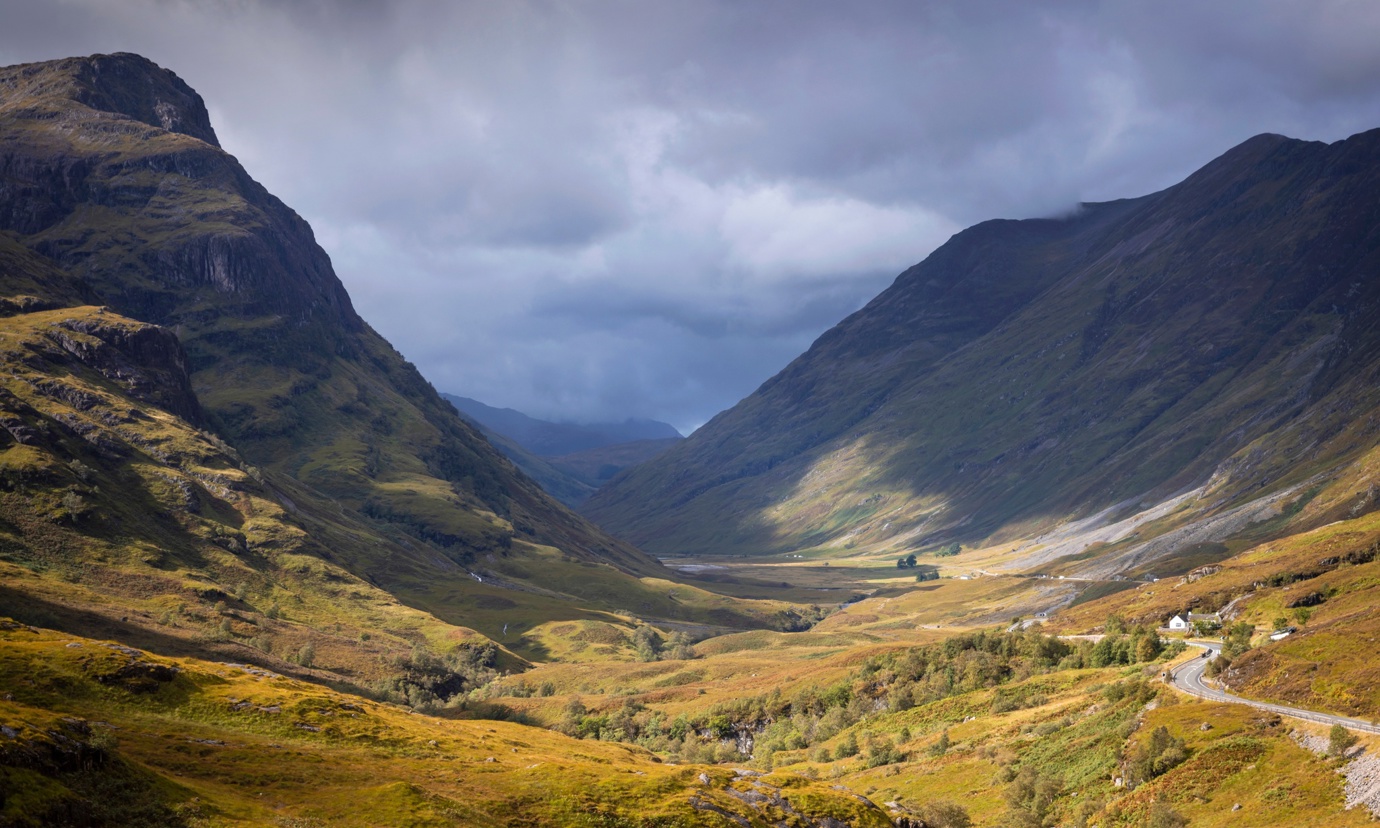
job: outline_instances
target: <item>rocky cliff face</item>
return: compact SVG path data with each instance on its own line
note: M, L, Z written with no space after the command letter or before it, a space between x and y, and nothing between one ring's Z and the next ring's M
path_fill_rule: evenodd
M364 327L306 223L247 175L234 158L220 149L200 98L176 76L135 55L111 55L0 69L0 227L24 236L31 247L82 278L118 307L157 324L208 323L213 316L280 316L283 333L308 328L315 337L360 331ZM201 290L219 295L214 303L205 302ZM55 119L65 124L62 130L48 128Z
M658 552L777 551L811 546L922 549L956 539L971 542L1040 533L1070 516L1124 517L1188 490L1199 491L1195 515L1215 514L1268 492L1287 492L1326 469L1343 467L1374 444L1375 381L1380 363L1380 220L1380 130L1328 146L1268 135L1249 140L1167 191L1135 199L1087 206L1063 220L990 221L960 233L862 309L819 338L805 355L675 449L615 482L593 498L585 510L603 524Z

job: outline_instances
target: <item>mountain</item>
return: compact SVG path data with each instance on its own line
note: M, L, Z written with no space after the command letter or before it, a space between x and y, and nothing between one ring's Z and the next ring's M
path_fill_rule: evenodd
M625 468L648 460L684 438L671 425L657 421L630 418L622 422L579 424L544 421L508 408L496 408L469 398L443 393L442 397L479 428L510 460L554 497L570 506L579 506L596 489Z
M528 450L543 457L561 456L613 445L650 440L678 440L683 436L671 425L653 420L629 418L621 422L579 424L550 422L532 417L510 408L496 408L470 398L443 393L442 397L449 401L466 417L514 440Z
M1139 198L1087 205L1062 218L986 222L960 232L859 311L829 330L787 368L669 452L616 478L583 508L598 523L658 554L763 553L801 549L933 552L950 543L992 545L1020 541L1008 564L1026 568L1076 561L1071 570L1102 574L1187 565L1172 559L1226 547L1244 532L1316 525L1375 507L1366 461L1377 445L1380 359L1380 130L1328 145L1265 134L1248 140L1169 189Z
M663 566L552 500L456 413L406 360L361 319L306 222L251 178L218 143L201 98L177 76L136 55L117 54L0 68L0 314L5 382L0 384L0 569L0 610L23 620L84 632L96 630L165 652L232 655L295 670L286 658L310 643L316 669L348 683L397 677L388 659L424 646L446 652L485 633L518 654L542 655L539 627L561 620L613 619L612 611L719 624L753 624L781 609L775 602L737 602L688 587L668 597Z
M596 488L602 485L624 469L637 465L659 455L685 438L680 437L637 440L596 447L565 455L549 458L549 462L555 467Z
M539 485L549 495L572 509L585 501L598 486L593 483L589 483L557 467L553 462L554 458L544 458L530 451L509 437L477 422L471 421L472 425L497 449L520 470Z

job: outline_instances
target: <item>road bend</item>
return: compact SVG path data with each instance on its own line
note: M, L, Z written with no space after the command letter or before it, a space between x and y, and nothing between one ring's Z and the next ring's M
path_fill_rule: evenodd
M1170 671L1171 685L1186 693L1213 701L1242 704L1294 718L1327 725L1340 724L1347 728L1364 732L1380 734L1380 726L1368 721L1242 698L1207 683L1204 678L1204 672L1208 663L1220 654L1222 644L1210 642L1186 642L1191 646L1203 648L1206 652L1203 657L1194 659Z

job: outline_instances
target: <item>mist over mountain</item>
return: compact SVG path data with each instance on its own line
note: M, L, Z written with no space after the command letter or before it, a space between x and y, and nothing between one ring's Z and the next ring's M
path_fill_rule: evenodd
M675 427L657 421L631 418L618 422L580 424L551 422L535 418L510 408L496 408L466 397L443 393L443 397L480 429L501 452L552 496L571 507L578 507L599 487L624 469L652 458L683 439Z
M513 439L532 452L548 457L565 455L618 444L647 440L676 440L683 437L672 425L652 420L629 418L620 422L571 423L553 422L534 418L510 408L497 408L463 396L441 393L443 397L470 419Z
M1077 517L1110 529L1098 542L1121 544L1087 566L1123 572L1192 545L1186 534L1156 544L1151 536L1195 524L1192 542L1221 541L1288 508L1316 524L1355 508L1373 508L1357 464L1375 445L1380 364L1380 130L1328 145L1263 134L1231 150L1174 187L1138 198L1089 205L1065 218L985 222L959 233L863 308L824 334L787 368L669 452L617 479L590 500L584 511L603 525L659 554L761 553L808 549L922 550L953 541L991 543L1050 532ZM1026 566L1081 552L1091 541L1060 545L1051 538L1023 558Z

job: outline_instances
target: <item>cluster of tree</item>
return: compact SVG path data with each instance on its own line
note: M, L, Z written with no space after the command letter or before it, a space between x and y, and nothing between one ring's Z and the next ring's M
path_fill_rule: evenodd
M1045 774L1033 766L1024 766L1017 771L1007 770L1012 775L1003 791L1003 797L1007 805L1005 824L1011 828L1044 828L1053 824L1055 803L1063 788L1062 781L1051 775Z
M1029 750L1020 758L1002 766L997 777L1007 807L998 824L1031 828L1067 825L1083 828L1095 824L1132 824L1114 812L1106 822L1093 822L1106 805L1106 801L1096 797L1075 798L1078 794L1069 795L1060 772L1064 767L1066 744L1053 751ZM1122 744L1139 728L1140 712L1162 689L1140 676L1108 685L1104 688L1098 730L1117 742L1115 760L1133 787L1181 763L1186 757L1183 741L1174 738L1166 728L1158 728L1142 743ZM1185 820L1165 804L1156 803L1134 824L1160 828L1183 828ZM1055 723L1047 723L1031 731L1037 734ZM1084 749L1095 751L1100 748L1084 743Z
M917 559L916 555L912 553L912 554L898 558L897 563L897 568L914 568L917 564Z
M1166 644L1159 637L1154 624L1129 625L1117 615L1108 618L1104 626L1105 634L1098 642L1079 641L1076 663L1071 662L1065 666L1096 668L1119 665L1126 665L1154 661L1166 652ZM1181 651L1184 645L1175 641L1176 651Z
M961 546L958 542L953 542L942 548L934 553L937 557L948 557L957 556L961 551Z
M742 756L733 723L724 715L702 716L693 719L683 714L670 718L661 712L649 710L641 703L629 697L617 709L606 711L589 710L580 697L572 697L554 729L578 738L635 743L680 762L709 764L741 760Z
M674 632L664 639L658 631L649 625L642 624L635 628L632 637L632 644L639 660L646 662L661 660L687 660L695 657L692 640L689 635L683 632Z
M1205 619L1196 619L1192 622L1195 634L1199 636L1209 636L1220 630L1222 625L1220 621L1214 618L1209 618Z
M911 823L922 825L926 828L972 828L972 820L965 808L958 804L948 800L937 800L918 807L913 812L915 816Z
M481 644L462 644L443 656L437 656L418 643L409 655L395 655L388 659L393 674L376 682L372 688L372 695L383 700L404 704L428 712L434 712L444 706L463 708L470 692L490 684L498 675L494 667L498 648L491 642Z
M798 632L808 630L821 620L828 615L829 611L817 605L812 605L807 608L791 608L777 611L772 618L771 625L773 629L784 632Z
M1183 740L1172 735L1164 725L1154 729L1147 743L1135 745L1122 756L1123 776L1129 789L1133 789L1163 774L1182 763L1188 757Z
M826 743L869 714L882 709L901 710L954 695L992 687L1059 668L1062 662L1079 653L1076 646L1057 638L1026 632L978 632L949 638L943 642L873 657L863 664L853 678L827 687L805 686L788 697L780 692L722 703L697 716L670 720L630 704L613 714L594 714L580 708L568 713L558 728L575 736L635 742L665 755L691 757L699 750L694 742L716 742L751 754L769 767L773 753L785 750L804 750ZM877 741L862 745L846 738L827 755L815 757L824 761L864 754L865 760L889 763L901 759L897 747Z
M1254 633L1254 626L1247 622L1238 622L1228 629L1223 636L1223 645L1220 654L1208 663L1204 672L1208 677L1216 677L1229 669L1233 661L1251 648L1251 639Z
M769 768L777 751L809 751L817 762L861 756L866 764L891 764L905 758L899 745L887 737L873 736L860 742L847 730L868 715L885 710L898 711L976 690L997 688L1055 670L1130 664L1159 657L1165 649L1151 628L1112 624L1121 632L1096 642L1072 642L1030 631L968 633L936 643L870 657L850 679L825 687L806 685L788 696L780 691L721 703L699 713L669 717L629 699L617 710L590 711L579 698L571 701L556 729L577 737L632 742L679 761L730 761L750 755ZM994 713L1042 704L1045 699L1026 687L1000 688L993 702ZM947 750L947 734L942 734L930 749ZM832 747L824 744L845 733Z

